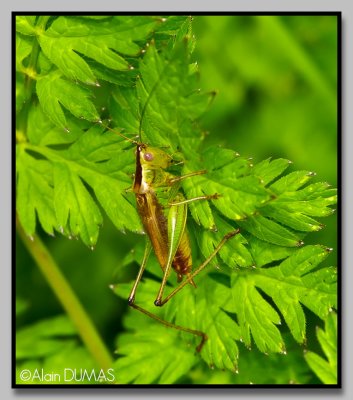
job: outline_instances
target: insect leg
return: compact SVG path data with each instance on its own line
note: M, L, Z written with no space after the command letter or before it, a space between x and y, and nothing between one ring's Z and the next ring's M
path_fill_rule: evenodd
M207 335L204 332L184 327L180 326L164 320L152 313L133 303L132 303L128 305L135 309L155 320L165 326L168 327L181 331L185 332L201 337L201 341L197 347L196 348L196 352L200 352L203 346L207 339Z
M185 286L191 282L192 282L193 278L201 272L209 263L216 255L227 241L231 238L239 233L240 231L238 228L237 230L230 232L224 236L220 243L217 246L208 258L193 272L188 276L187 275L186 280L181 283L164 299L160 299L160 302L155 305L162 306L166 303L177 293Z
M197 197L176 202L172 202L168 203L168 206L175 206L190 203L195 201L217 199L222 196L216 193L215 194L209 195L199 196Z
M183 175L174 177L169 180L170 185L175 183L193 176L202 175L207 173L207 171L205 170L198 170L200 171L196 171Z
M147 240L145 248L145 250L142 262L135 281L129 296L128 301L129 305L133 305L135 299L135 295L137 287L141 279L147 263L152 247L152 246L149 240Z
M154 303L157 306L159 306L162 298L164 289L166 285L172 266L173 261L176 253L179 247L186 228L187 210L187 206L184 204L180 205L170 207L168 215L168 256L166 264L164 268L164 272L163 277L157 297ZM183 198L181 194L176 195L176 199L181 201Z

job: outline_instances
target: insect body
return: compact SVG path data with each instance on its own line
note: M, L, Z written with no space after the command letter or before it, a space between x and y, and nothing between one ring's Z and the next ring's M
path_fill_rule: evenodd
M172 163L172 159L162 150L144 145L137 146L136 171L133 189L136 195L137 205L138 211L145 229L150 239L158 260L164 272L170 262L178 277L179 283L185 275L189 276L192 268L191 253L187 232L185 228L187 215L187 206L181 193L174 193L178 187L178 183L173 175L165 171ZM171 205L168 218L165 216L162 206L157 198L155 190L166 185L172 185L168 195L174 196L173 201L177 200L180 205ZM168 233L168 219L170 228Z
M192 261L190 244L186 227L187 213L187 204L193 201L219 198L219 194L207 195L186 200L180 191L180 182L193 176L206 173L205 169L180 176L175 176L166 170L173 164L173 158L161 149L134 141L136 145L136 168L133 189L136 197L137 209L144 227L149 239L147 243L142 263L128 300L129 305L155 319L167 326L202 337L202 341L196 350L200 351L207 337L203 332L179 326L163 320L138 306L134 303L137 286L141 279L152 247L163 272L162 282L154 304L159 307L164 304L188 283L195 285L193 278L211 261L228 239L237 234L239 230L233 231L226 235L208 258L196 270L192 271ZM163 292L172 269L176 272L179 284L168 296L163 299ZM184 275L186 279L182 282Z

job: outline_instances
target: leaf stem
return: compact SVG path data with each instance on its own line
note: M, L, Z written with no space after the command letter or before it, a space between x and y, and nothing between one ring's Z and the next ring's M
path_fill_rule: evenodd
M37 235L34 235L32 240L26 235L18 219L17 218L16 223L17 231L27 249L35 261L58 299L76 327L81 338L86 347L100 367L106 370L111 367L113 361L111 356L83 307L50 253L44 244Z

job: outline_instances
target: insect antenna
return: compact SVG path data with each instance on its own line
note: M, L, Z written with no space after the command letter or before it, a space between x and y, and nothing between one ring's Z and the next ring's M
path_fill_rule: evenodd
M110 131L115 134L116 134L125 139L125 140L130 142L136 145L142 144L141 143L128 137L120 132L119 132L116 130L111 128L106 124L104 124L102 120L99 120L98 123L100 124L106 129Z

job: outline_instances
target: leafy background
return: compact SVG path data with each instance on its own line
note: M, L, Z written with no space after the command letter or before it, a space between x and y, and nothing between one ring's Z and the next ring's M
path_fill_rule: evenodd
M40 223L37 230L94 323L111 353L117 349L118 357L114 365L120 383L334 383L336 378L335 314L327 312L335 303L333 266L337 257L336 216L326 207L334 203L333 192L323 181L336 185L337 124L336 105L336 18L327 16L267 17L247 16L195 17L190 32L190 19L183 17L164 19L160 17L60 18L48 21L43 17L19 17L17 21L16 58L16 104L18 115L17 207L20 220L28 235L34 234L36 213ZM180 324L206 330L210 337L200 357L194 355L195 344L186 336L171 331L126 308L126 297L133 278L142 255L143 237L130 232L141 230L133 206L133 197L125 193L133 168L133 148L110 132L104 132L97 119L111 117L113 125L124 128L127 135L138 133L141 111L131 88L139 72L137 91L140 106L147 103L142 128L151 143L182 148L189 170L207 167L212 179L200 178L198 187L186 182L183 188L190 198L202 187L228 195L212 204L222 214L212 212L207 204L190 207L193 218L206 228L216 224L220 232L212 235L191 221L199 249L207 255L212 247L231 226L221 215L238 220L261 206L263 216L237 221L243 232L221 254L220 271L210 268L210 273L199 278L196 292L187 287L160 312ZM18 333L17 342L18 369L29 368L96 367L96 363L78 337L75 329L19 239L17 246L16 303ZM152 278L160 272L152 262L151 273L138 291L138 303L150 308L158 285ZM203 159L191 160L199 140L192 135L200 128L190 123L205 110L199 125L208 149ZM32 60L37 58L36 86L24 77L34 75ZM295 250L304 233L312 231L305 239L306 246ZM323 221L327 228L321 230L316 217L329 216ZM114 211L114 201L124 205L123 212ZM276 201L262 207L271 194L277 196ZM234 157L234 151L218 148L219 144L239 152L242 157ZM222 261L229 265L238 265L238 270L222 267ZM157 49L163 49L166 58L158 55ZM75 191L79 201L74 202L71 190ZM266 268L249 269L252 263ZM23 102L33 90L37 95ZM23 132L27 132L29 143L24 142ZM306 201L306 208L296 202ZM118 282L113 291L108 286ZM189 41L181 45L186 34ZM103 210L92 199L93 194ZM279 222L274 229L273 218Z

